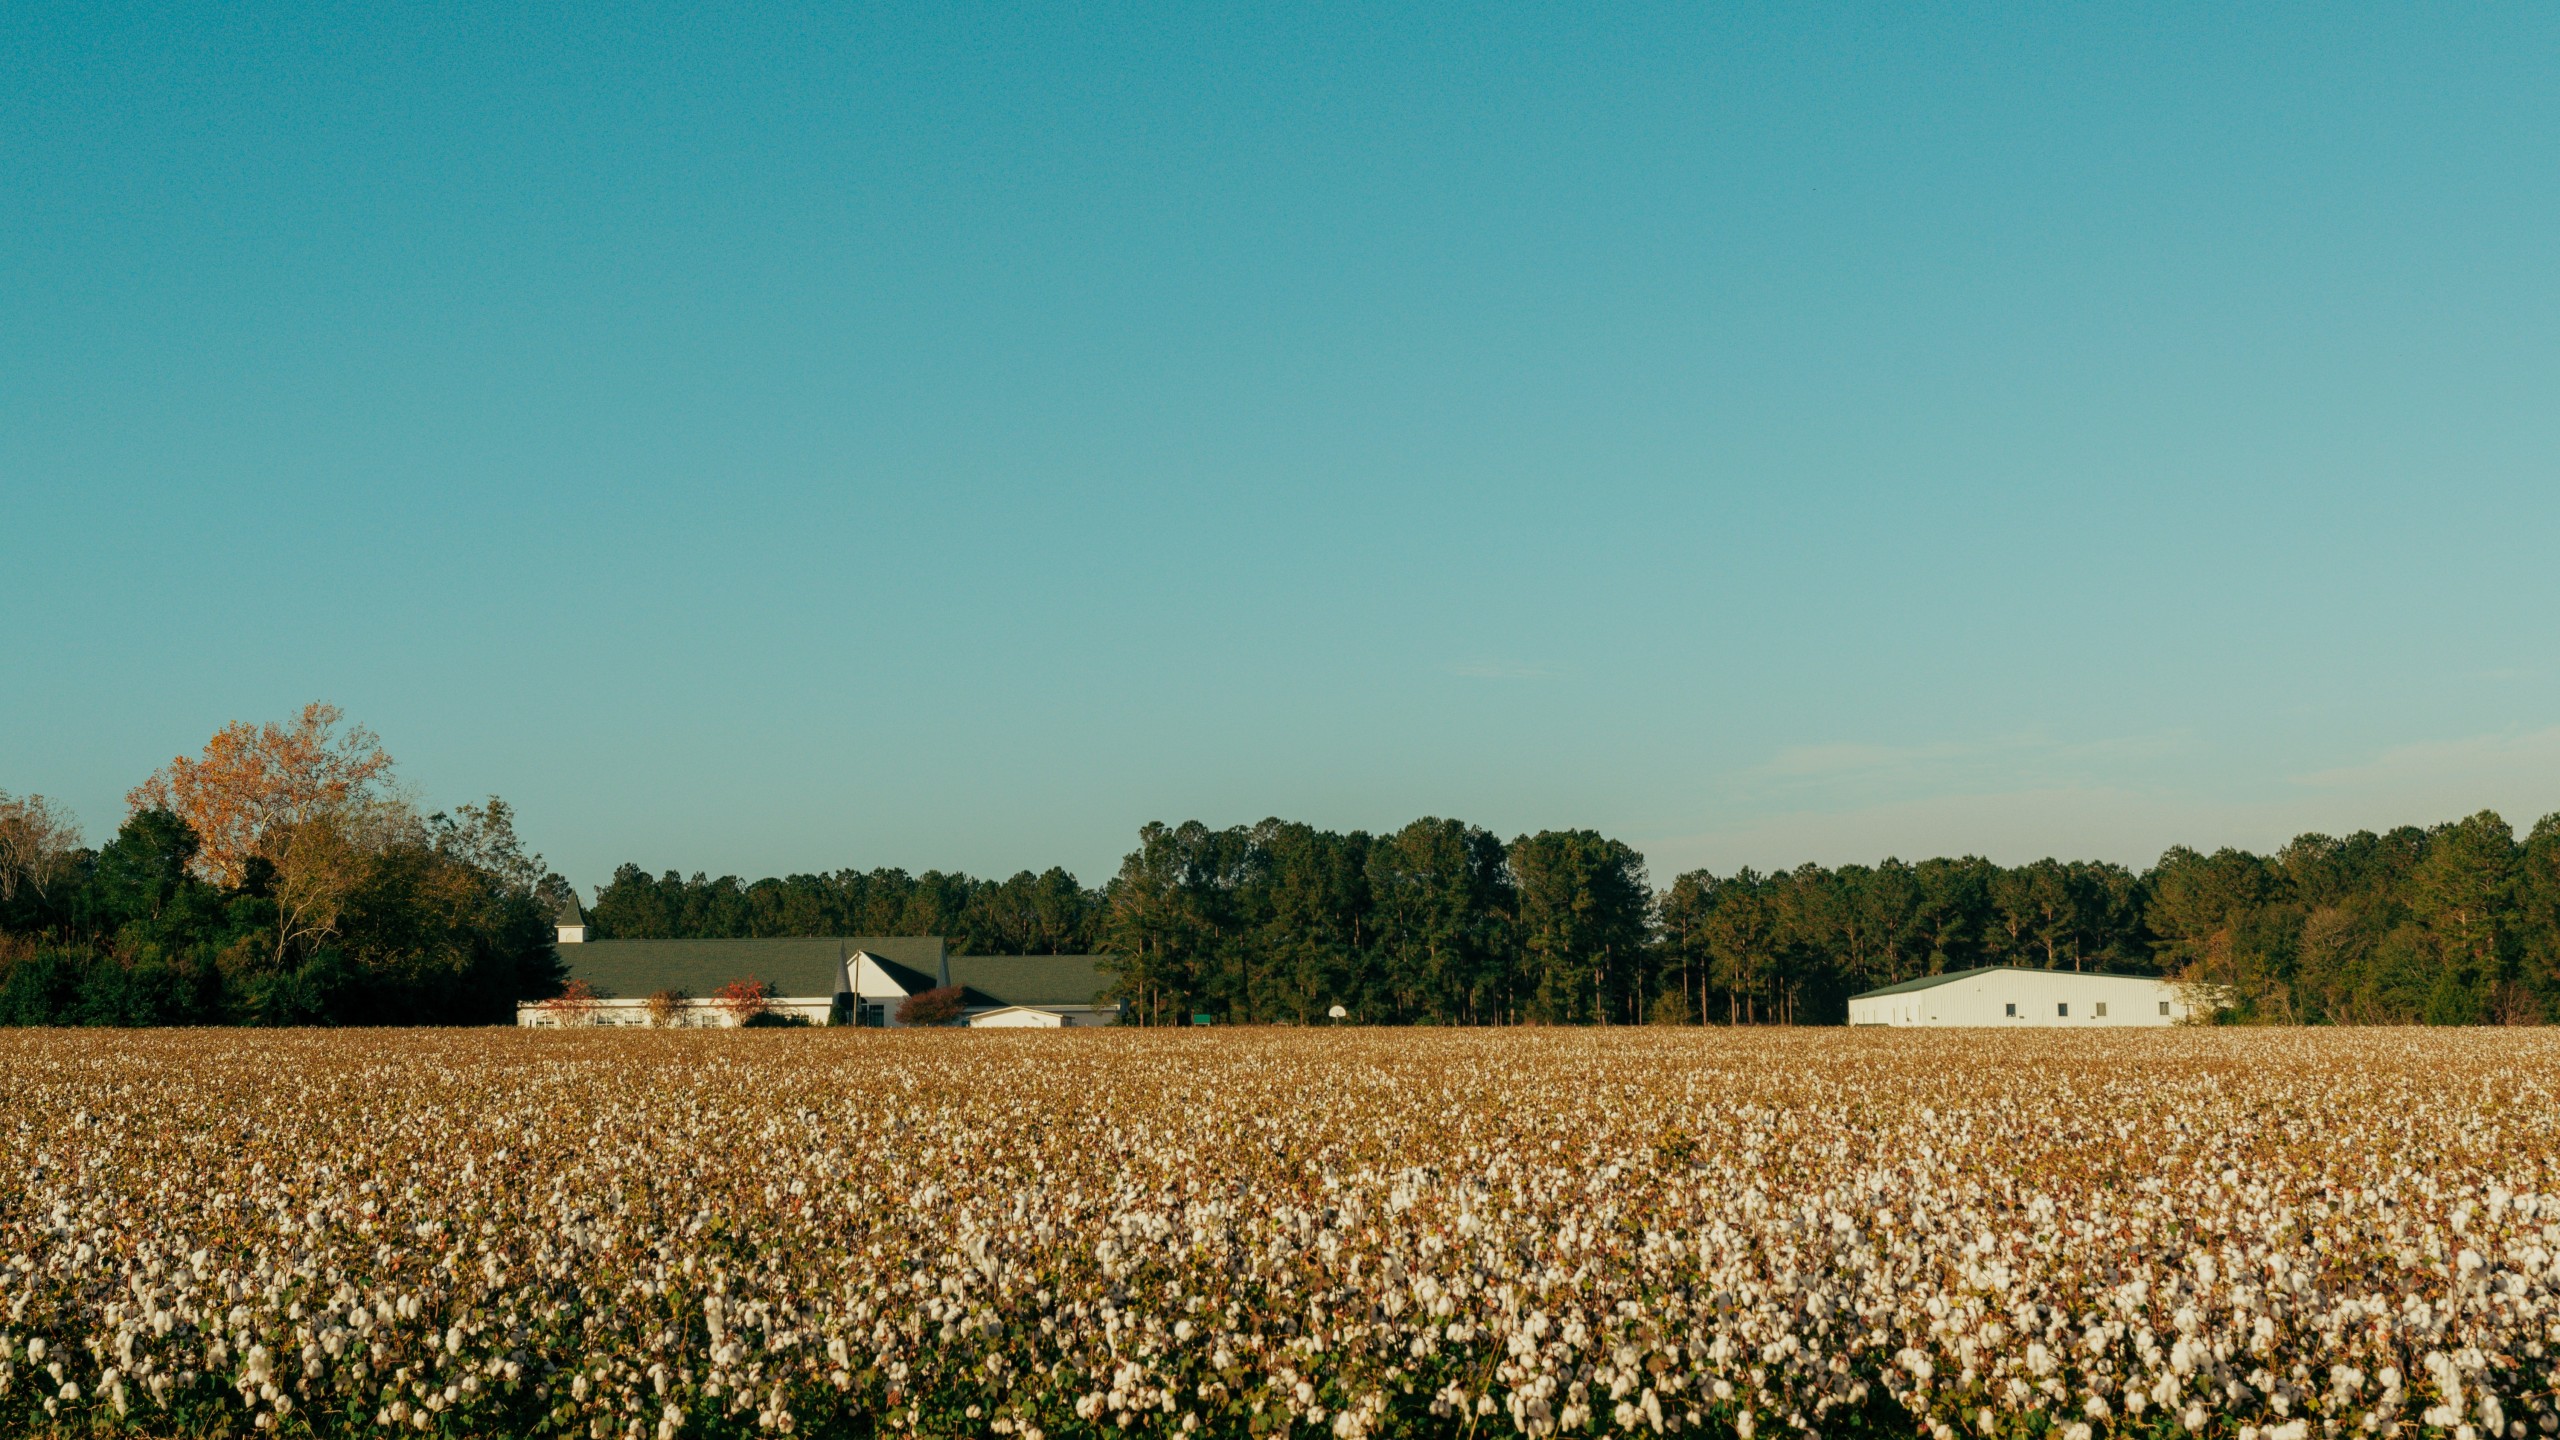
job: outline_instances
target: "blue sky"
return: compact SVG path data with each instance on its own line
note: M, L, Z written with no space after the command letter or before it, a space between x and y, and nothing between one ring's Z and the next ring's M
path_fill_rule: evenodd
M505 794L555 865L590 886L620 863L750 875L846 865L1109 871L1146 819L1379 827L1449 813L1501 830L1600 827L1675 871L1960 852L2150 860L2168 843L2272 845L2299 831L2560 809L2560 86L2560 13L2548 9L1572 7L78 7L35 2L0 22L0 787L63 798L104 838L129 784L222 724L328 698L376 729L428 804Z

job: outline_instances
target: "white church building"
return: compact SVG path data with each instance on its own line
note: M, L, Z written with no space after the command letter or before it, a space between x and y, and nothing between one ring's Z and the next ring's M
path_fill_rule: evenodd
M716 992L739 981L760 982L768 997L751 1007L765 1018L813 1024L897 1028L905 1001L932 990L957 990L961 1024L976 1028L1057 1028L1114 1024L1120 1015L1099 957L1084 955L953 955L944 937L922 936L642 940L590 940L582 911L570 899L557 916L558 949L571 981L583 983L578 997L519 1004L518 1025L539 1028L635 1026L724 1027L746 1022L750 1012L715 1001Z
M1998 966L1977 968L1923 977L1853 996L1848 1001L1850 1025L1899 1026L2050 1028L2158 1027L2210 1018L2204 997L2168 979Z

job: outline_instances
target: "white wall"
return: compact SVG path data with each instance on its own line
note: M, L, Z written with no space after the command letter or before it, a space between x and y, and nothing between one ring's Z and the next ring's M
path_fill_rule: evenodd
M578 1010L535 1002L518 1004L518 1026L528 1028L647 1027L653 1024L645 998L614 998L594 1001ZM738 1020L726 1009L697 998L673 1016L673 1028L723 1028L736 1026ZM833 997L783 997L767 1001L767 1010L806 1019L811 1025L831 1024Z
M1021 1006L1010 1006L980 1012L967 1017L969 1028L1059 1028L1068 1023L1063 1016L1053 1011Z
M972 1028L1040 1028L1085 1027L1115 1024L1120 1016L1116 1005L1082 1006L1009 1006L979 1011L969 1015L965 1022Z
M896 1010L911 994L887 974L867 951L855 951L846 961L839 983L839 990L850 992L858 998L858 1005L879 1006L883 1028L900 1028ZM852 1013L849 1023L858 1023L858 1006Z
M1849 1019L1853 1025L2069 1028L2159 1027L2185 1022L2193 1013L2187 997L2175 984L2153 978L2016 970L1991 970L1924 989L1885 996L1851 998Z

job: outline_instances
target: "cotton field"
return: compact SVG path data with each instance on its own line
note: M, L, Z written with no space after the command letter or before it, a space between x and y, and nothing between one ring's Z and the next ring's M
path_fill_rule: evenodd
M0 1044L0 1433L673 1436L1842 1434L2103 1436L2552 1435L2560 1306L2560 1043L2537 1032L1195 1032L14 1033Z

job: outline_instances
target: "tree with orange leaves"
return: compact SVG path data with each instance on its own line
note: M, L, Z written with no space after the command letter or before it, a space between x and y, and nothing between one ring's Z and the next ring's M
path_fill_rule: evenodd
M737 979L724 984L713 993L710 1003L727 1015L732 1025L745 1026L768 1012L775 989L769 982L756 979Z
M540 1002L540 1008L551 1017L556 1025L567 1027L592 1025L606 995L584 979L570 979L559 996Z
M313 701L289 724L232 722L214 734L199 758L177 756L126 797L133 812L165 807L187 823L202 841L194 863L206 878L226 886L238 886L253 856L282 865L291 839L313 823L382 801L390 790L392 762L372 732L360 726L337 730L344 714L335 706Z

